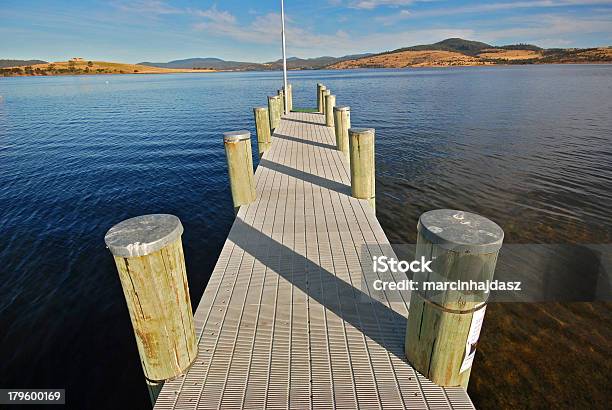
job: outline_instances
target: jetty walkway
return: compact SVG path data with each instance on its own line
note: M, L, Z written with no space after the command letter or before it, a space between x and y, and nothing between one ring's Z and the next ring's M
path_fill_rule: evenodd
M441 388L418 373L405 360L404 345L409 303L398 294L383 300L371 297L362 285L362 245L380 246L380 251L389 254L389 243L368 201L351 197L349 165L342 152L337 150L334 129L325 126L324 114L293 112L284 116L273 134L271 148L262 157L255 173L257 199L240 208L194 317L198 354L187 374L166 382L155 404L155 409L215 409L219 408L272 409L343 408L388 409L472 409L473 405L462 387Z

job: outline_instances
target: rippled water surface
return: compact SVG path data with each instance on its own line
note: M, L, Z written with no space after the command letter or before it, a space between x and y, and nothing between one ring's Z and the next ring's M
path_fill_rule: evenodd
M67 388L68 403L77 408L115 408L120 398L127 408L147 408L148 400L127 311L113 262L103 243L104 232L117 221L141 214L161 212L177 214L185 225L184 244L193 305L197 304L233 219L221 136L224 131L247 128L254 132L251 107L262 105L280 86L281 73L217 73L205 74L0 78L0 387ZM567 243L609 243L612 235L612 66L558 66L290 72L296 107L313 107L317 82L324 82L337 96L338 105L351 105L353 125L377 128L377 196L378 216L391 242L414 242L418 215L427 210L444 206L478 212L496 221L506 232L508 242Z

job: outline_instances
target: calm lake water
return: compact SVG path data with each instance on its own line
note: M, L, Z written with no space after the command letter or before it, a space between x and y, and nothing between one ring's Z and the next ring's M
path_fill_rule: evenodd
M281 84L280 72L153 75L0 78L0 387L66 388L69 408L116 408L120 399L124 408L147 408L149 403L126 306L112 259L102 240L109 227L126 218L149 213L171 213L179 216L185 226L184 243L192 302L196 307L234 217L226 173L222 132L246 128L254 132L252 107L266 104L266 96L274 94ZM444 207L474 211L495 220L506 231L506 243L611 243L612 233L612 65L485 67L425 69L291 72L295 107L314 107L317 82L324 82L337 96L338 105L351 105L353 125L377 128L377 214L391 242L414 242L418 215L427 210Z

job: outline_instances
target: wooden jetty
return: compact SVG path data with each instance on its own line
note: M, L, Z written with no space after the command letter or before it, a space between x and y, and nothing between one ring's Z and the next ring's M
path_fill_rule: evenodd
M268 98L268 107L254 108L260 163L253 174L251 136L248 131L231 131L223 135L229 178L236 217L196 312L192 314L181 237L184 228L176 216L164 214L145 215L123 221L109 230L104 240L115 259L135 333L144 374L155 409L329 409L474 409L466 390L489 294L460 290L404 292L374 289L375 279L399 283L408 278L403 274L372 271L372 257L384 256L397 259L375 215L375 130L366 128L350 128L350 107L335 107L335 96L320 83L317 88L318 113L292 112L283 114L283 100L292 101L291 86ZM492 279L504 231L492 221L472 213L447 209L424 212L419 219L415 260L428 260L433 269L423 270L420 280L450 282Z
M362 271L360 256L363 244L388 245L388 241L368 201L351 197L349 164L344 154L337 150L334 129L326 126L324 115L313 113L291 113L284 116L273 134L271 148L263 155L255 174L257 197L255 201L240 208L194 317L199 351L187 374L166 382L155 404L155 409L225 409L386 408L473 408L465 390L459 387L440 388L415 371L405 360L404 346L408 301L382 302L369 297L360 286Z

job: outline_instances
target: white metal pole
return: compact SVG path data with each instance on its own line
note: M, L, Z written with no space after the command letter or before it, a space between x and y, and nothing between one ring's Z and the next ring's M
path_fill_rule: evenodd
M288 101L287 94L288 90L287 71L286 52L285 29L284 3L284 0L281 0L281 23L282 27L281 28L282 46L283 66L283 71L284 93L284 110L286 114L288 111Z

